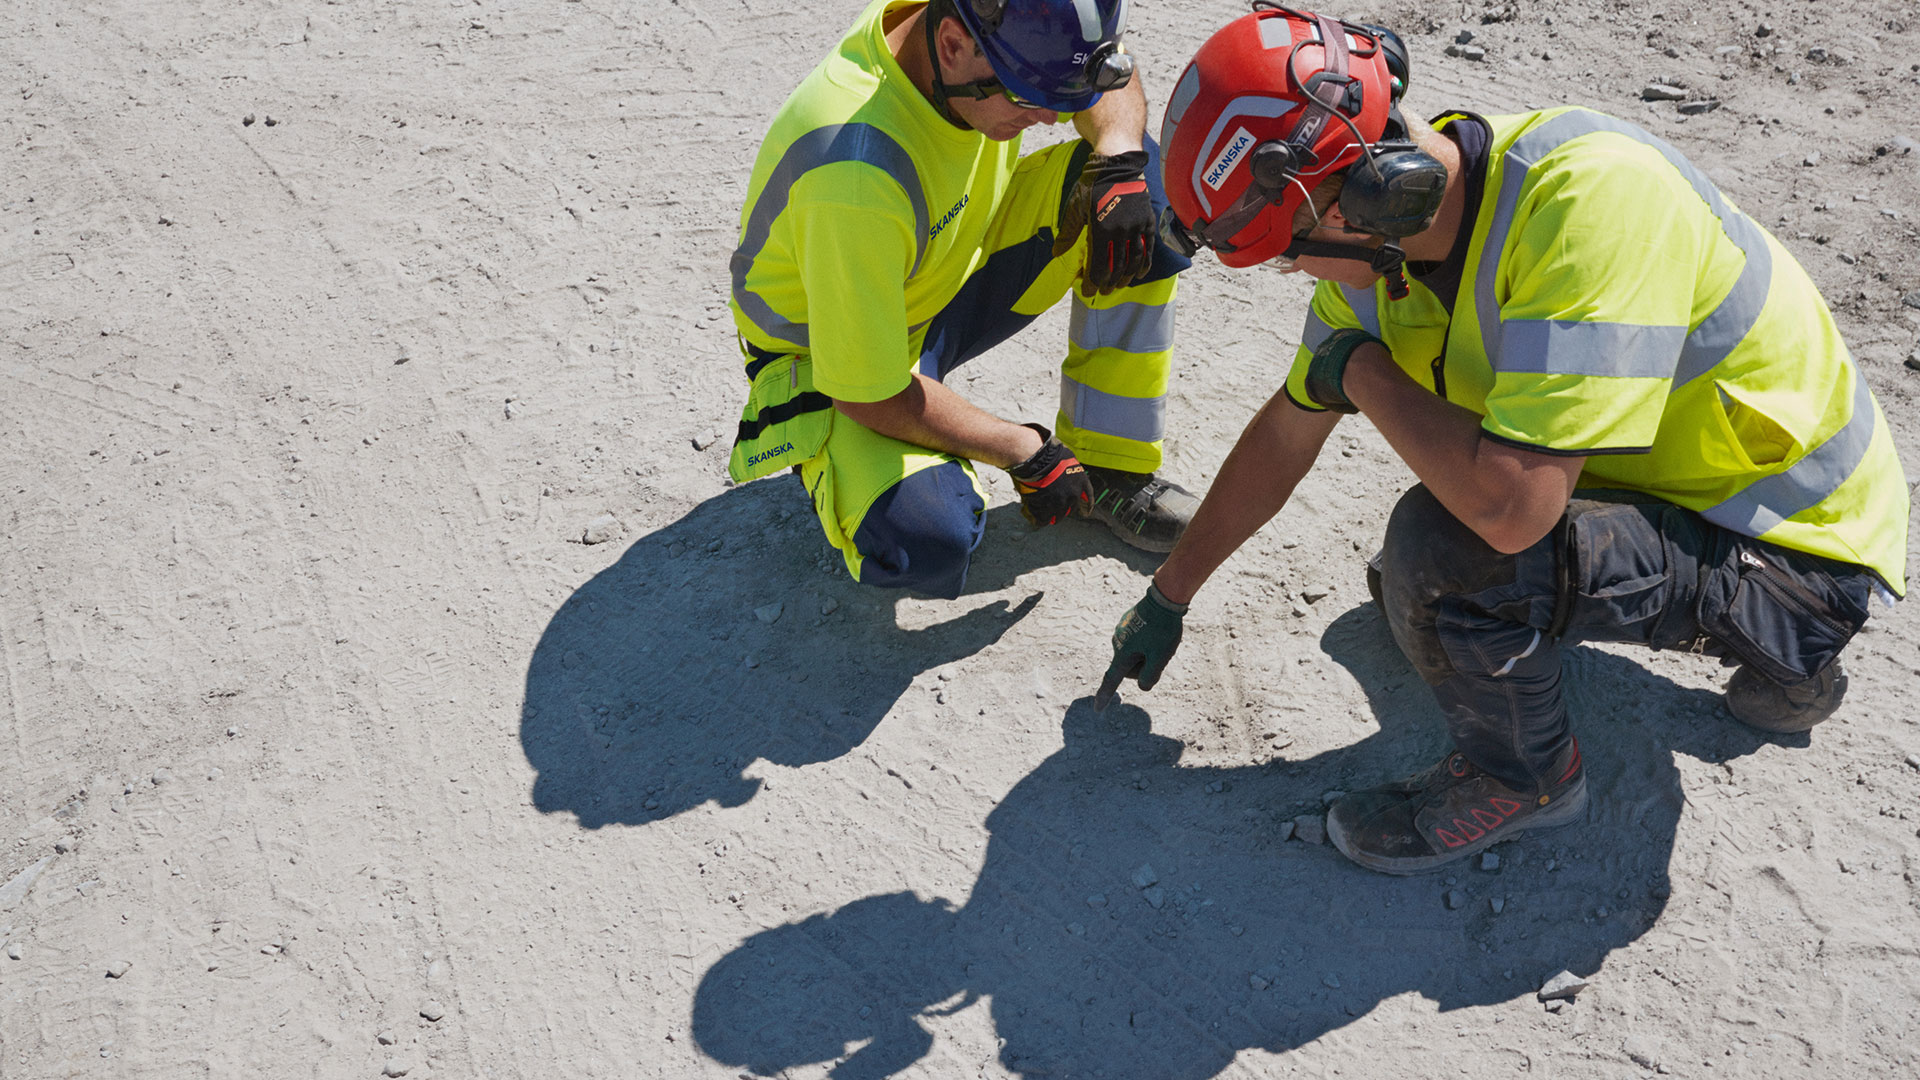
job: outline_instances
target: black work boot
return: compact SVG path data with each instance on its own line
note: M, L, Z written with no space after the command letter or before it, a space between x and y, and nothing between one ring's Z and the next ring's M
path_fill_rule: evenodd
M1849 682L1837 658L1812 679L1791 687L1776 683L1747 666L1738 667L1730 679L1725 694L1728 709L1736 719L1751 727L1774 733L1795 733L1807 731L1828 718L1840 704Z
M1327 832L1334 846L1354 862L1369 869L1396 875L1426 873L1456 862L1529 829L1562 825L1578 818L1586 805L1587 787L1576 740L1556 779L1536 794L1516 791L1472 763L1457 750L1427 771L1397 783L1346 795L1333 802L1327 816Z
M1093 494L1092 505L1085 515L1105 523L1113 533L1131 546L1153 552L1170 552L1191 520L1200 500L1184 487L1151 473L1138 473L1090 465L1083 463Z

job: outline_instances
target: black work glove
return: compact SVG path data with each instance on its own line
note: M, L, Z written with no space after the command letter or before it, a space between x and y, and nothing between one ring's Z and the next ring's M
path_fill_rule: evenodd
M1348 328L1333 331L1311 357L1303 386L1312 403L1336 412L1351 414L1359 411L1346 396L1342 385L1346 366L1354 350L1367 343L1385 344L1381 339L1363 330Z
M1091 508L1092 492L1084 467L1067 447L1042 425L1031 423L1023 425L1039 433L1043 440L1043 447L1028 459L1007 468L1020 495L1022 515L1036 527L1050 525L1070 516L1077 509L1085 511Z
M1071 248L1084 229L1088 238L1086 263L1082 282L1084 295L1107 294L1144 276L1151 267L1157 235L1157 221L1144 176L1149 159L1145 149L1111 156L1093 155L1086 162L1069 200L1051 254L1057 258Z
M1104 710L1113 698L1122 679L1135 676L1142 691L1151 690L1176 651L1183 635L1183 618L1189 606L1170 601L1150 582L1145 597L1122 616L1113 633L1113 659L1096 693L1094 705L1096 711Z

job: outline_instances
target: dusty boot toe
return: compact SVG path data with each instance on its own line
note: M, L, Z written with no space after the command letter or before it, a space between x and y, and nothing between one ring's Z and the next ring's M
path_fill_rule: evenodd
M1808 682L1789 687L1776 683L1746 666L1738 667L1729 681L1726 691L1726 705L1734 718L1751 727L1774 733L1795 733L1807 731L1829 718L1844 698L1849 680L1837 659Z

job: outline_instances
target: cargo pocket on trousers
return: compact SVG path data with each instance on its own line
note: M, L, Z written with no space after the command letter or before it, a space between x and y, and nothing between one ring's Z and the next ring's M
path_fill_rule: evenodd
M1638 640L1662 647L1654 632L1665 611L1672 591L1669 547L1655 519L1667 508L1657 504L1621 503L1587 510L1572 517L1570 524L1571 551L1564 559L1571 575L1558 628L1566 640Z
M1741 542L1737 548L1736 579L1723 607L1712 597L1725 589L1713 589L1702 609L1701 627L1742 661L1775 683L1791 686L1813 678L1830 665L1868 618L1866 570L1843 583L1812 557L1782 549L1760 550Z
M751 392L742 413L728 466L730 478L742 484L805 464L818 455L831 431L834 412L832 399L814 389L809 356L788 354L767 363L754 375Z

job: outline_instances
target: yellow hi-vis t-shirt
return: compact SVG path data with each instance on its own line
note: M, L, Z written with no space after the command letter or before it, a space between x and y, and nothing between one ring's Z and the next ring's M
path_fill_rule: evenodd
M914 365L913 342L985 257L982 242L1019 157L1020 138L999 142L949 124L909 80L886 45L885 32L918 3L913 0L874 0L836 50L808 75L778 112L756 158L732 264L732 309L737 330L748 343L771 353L810 352L814 386L833 398L859 402L883 400L907 388Z
M1666 143L1630 124L1586 109L1565 108L1489 119L1493 134L1481 204L1453 312L1416 281L1405 300L1388 300L1383 282L1366 291L1320 282L1287 386L1292 401L1311 409L1302 381L1313 350L1334 328L1359 326L1381 337L1408 376L1481 415L1485 436L1539 452L1587 456L1581 484L1644 491L1696 512L1730 531L1872 569L1893 591L1903 593L1910 497L1885 419L1811 280L1790 253Z

